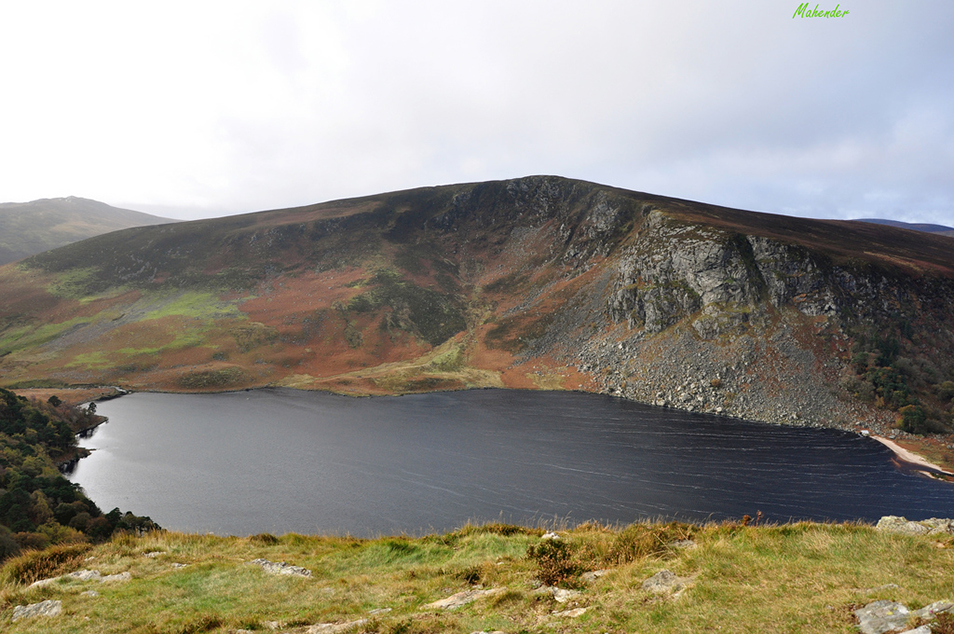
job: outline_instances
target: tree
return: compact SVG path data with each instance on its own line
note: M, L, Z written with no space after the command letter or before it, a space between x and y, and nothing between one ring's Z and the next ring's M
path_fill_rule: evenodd
M899 408L900 420L898 425L904 432L919 434L923 434L929 431L925 428L925 424L927 417L926 413L921 406L912 404Z

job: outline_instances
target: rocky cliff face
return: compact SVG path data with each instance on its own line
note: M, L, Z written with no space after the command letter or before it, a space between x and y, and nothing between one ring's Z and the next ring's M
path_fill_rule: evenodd
M953 284L951 278L905 275L861 262L835 265L824 253L772 238L686 222L658 210L649 210L632 244L621 250L606 310L615 336L591 342L579 356L582 368L599 373L603 390L659 405L727 414L758 420L844 427L866 426L889 434L897 414L869 406L874 399L861 399L845 387L858 377L849 362L859 334L869 331L907 329L909 354L917 354L918 345L928 357L928 380L951 376L951 363L937 355L939 349L951 349ZM934 334L930 344L911 331L928 329ZM923 380L915 367L908 366L911 382Z

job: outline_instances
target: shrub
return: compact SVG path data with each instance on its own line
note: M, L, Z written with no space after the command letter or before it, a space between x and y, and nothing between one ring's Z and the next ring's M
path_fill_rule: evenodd
M41 550L50 545L50 540L48 536L42 533L36 532L20 532L14 534L13 537L21 550Z
M480 566L471 566L459 571L456 575L468 584L475 585L480 583L484 572Z
M927 413L921 405L912 404L901 408L899 411L900 417L898 423L898 427L905 432L922 435L932 433L948 433L950 430L940 421L936 420L932 420L928 417Z
M954 398L954 381L945 381L937 386L938 395L941 400L945 402L951 402Z
M852 365L857 373L862 375L866 373L870 364L870 355L866 352L859 352L854 354L851 360Z
M954 615L946 612L937 615L936 622L932 625L931 629L934 634L954 634Z
M267 533L261 533L259 534L253 535L248 538L250 541L265 545L273 545L279 543L280 541L277 537L271 534Z
M564 586L573 587L579 585L579 577L584 571L575 548L565 540L558 538L550 538L541 540L537 545L532 544L528 546L527 557L536 563L538 568L537 578L544 584L550 586Z
M675 522L671 522L667 524L634 524L627 527L616 535L607 558L611 564L619 565L650 556L658 556L671 552L673 542L689 539L692 535L692 526Z
M13 536L5 527L0 526L0 561L13 556L20 552L20 548Z
M919 433L926 419L926 414L920 406L916 405L908 405L899 409L900 417L898 423L899 428L909 433Z

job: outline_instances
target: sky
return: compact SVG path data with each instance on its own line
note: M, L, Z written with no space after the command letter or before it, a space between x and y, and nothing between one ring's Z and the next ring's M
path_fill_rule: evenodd
M853 0L810 2L810 9L845 11L841 17L794 17L799 0L511 0L105 1L0 1L0 203L74 195L173 218L188 219L294 206L416 187L550 174L744 209L815 218L883 218L954 225L954 2L950 0Z

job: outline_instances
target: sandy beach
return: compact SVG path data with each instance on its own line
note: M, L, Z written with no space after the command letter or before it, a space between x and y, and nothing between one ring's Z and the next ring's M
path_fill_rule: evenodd
M896 443L883 437L872 435L870 437L882 443L894 452L902 461L921 466L949 475L954 475L954 474L916 454L900 446Z

